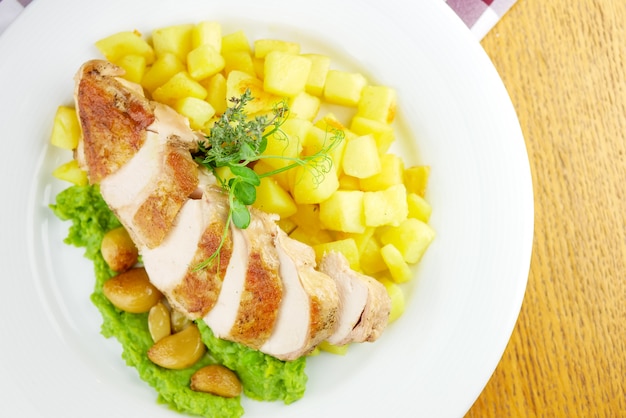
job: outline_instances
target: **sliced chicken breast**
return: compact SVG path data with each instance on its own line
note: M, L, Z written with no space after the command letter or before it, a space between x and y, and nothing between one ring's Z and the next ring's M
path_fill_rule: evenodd
M318 269L336 280L339 291L339 301L338 324L333 335L328 338L329 343L340 345L354 342L375 341L386 327L391 309L391 302L385 287L378 281L368 276L358 273L350 268L348 260L340 253L332 252L323 256Z

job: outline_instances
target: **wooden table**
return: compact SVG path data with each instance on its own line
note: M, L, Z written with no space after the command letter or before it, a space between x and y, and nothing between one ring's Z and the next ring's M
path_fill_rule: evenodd
M466 417L626 417L626 0L519 0L482 42L503 80L518 114L528 150L535 193L535 234L528 286L519 320L499 366Z

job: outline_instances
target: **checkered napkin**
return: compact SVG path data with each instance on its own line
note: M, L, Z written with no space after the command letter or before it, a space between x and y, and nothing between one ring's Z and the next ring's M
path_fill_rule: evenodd
M482 39L506 12L517 0L444 0L456 13L471 30L475 34L478 39ZM0 35L9 25L32 0L0 0Z
M482 39L493 27L500 19L513 5L518 0L444 0L456 13L471 30L478 39Z

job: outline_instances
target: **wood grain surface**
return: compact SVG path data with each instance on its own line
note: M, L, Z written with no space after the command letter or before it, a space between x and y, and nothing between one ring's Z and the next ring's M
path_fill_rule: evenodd
M471 418L498 417L626 417L626 0L520 0L481 42L501 76L518 114L528 150L534 186L535 208L535 234L528 286L519 319L503 357L487 386L466 416Z

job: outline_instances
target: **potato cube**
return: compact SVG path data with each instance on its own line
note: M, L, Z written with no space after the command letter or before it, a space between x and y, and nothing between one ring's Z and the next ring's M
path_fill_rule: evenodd
M372 238L366 242L360 256L360 261L361 267L364 273L370 275L382 272L389 269L383 259L380 251L381 247L375 238Z
M342 161L346 144L347 142L345 138L336 137L336 135L345 135L344 131L337 131L327 130L316 126L312 126L307 133L304 141L303 154L309 156L317 153L326 148L327 149L332 145L334 139L339 139L332 148L328 150L327 155L332 159L336 172L339 173L342 171Z
M333 241L333 239L328 230L318 230L315 234L311 234L303 228L298 227L288 235L292 238L308 245L313 246L327 243Z
M357 115L366 118L379 121L388 124L394 120L396 112L397 100L396 91L390 87L384 86L374 86L368 85L363 88L362 94L357 107Z
M360 179L359 183L361 190L370 191L384 190L393 185L399 184L403 184L404 164L403 159L394 154L382 154L380 158L381 169L379 173L369 177Z
M290 117L293 117L312 121L316 116L319 110L321 103L320 99L303 91L290 99L289 106Z
M372 135L364 135L352 139L346 142L342 163L343 172L347 174L360 179L370 177L381 172L381 162L375 140Z
M387 278L383 278L379 280L384 286L391 300L391 311L388 320L388 324L393 322L399 318L403 314L405 310L405 298L404 293L401 287L397 284Z
M430 204L421 196L415 193L408 193L407 196L408 211L408 215L410 218L414 218L426 223L429 221L432 212L432 208Z
M404 172L404 183L406 187L408 192L415 193L423 197L426 191L430 173L430 166L413 166L408 168Z
M193 24L181 24L155 29L152 33L152 39L154 50L157 56L159 56L165 53L173 53L181 62L185 62L187 55L192 49L192 33L194 26Z
M320 203L319 207L319 211L320 220L327 229L338 231L360 233L365 232L365 222L363 208L363 191L344 191L338 190L331 195L328 199Z
M327 74L323 93L324 97L328 102L348 106L357 106L361 96L361 93L367 82L366 78L360 73L354 73L338 70L329 70Z
M299 55L278 51L272 51L265 57L264 74L264 87L266 91L281 96L292 97L303 91L304 91L311 65L311 61Z
M251 50L250 44L248 39L244 31L241 30L222 36L222 45L221 50L222 54L234 51L243 51L250 52Z
M265 63L265 59L252 57L252 61L254 69L256 75L259 79L263 80L265 76L264 69Z
M319 203L329 198L339 187L338 179L335 170L331 168L329 172L320 172L320 168L317 160L313 160L304 165L294 169L294 183L292 187L292 194L296 202L300 204L313 203Z
M417 263L422 257L428 247L435 237L435 232L429 225L417 219L412 218L408 218L398 226L389 228L384 231L380 239L383 244L391 244L400 251L404 260L408 263Z
M143 39L140 33L136 31L124 31L109 36L99 40L94 44L107 60L116 63L123 57L127 55L139 55L144 57L148 65L153 63L155 59L155 52L145 39Z
M207 95L206 99L209 104L211 104L217 115L223 114L227 107L227 87L226 78L220 73L218 73L201 83L207 89Z
M256 72L251 54L246 51L230 51L222 54L225 62L224 72L227 76L231 71L241 71L256 77Z
M125 72L123 78L127 80L137 84L141 83L147 67L145 57L140 55L126 55L117 61L117 65L119 65Z
M398 226L408 217L408 206L406 196L406 190L405 185L401 184L392 186L382 191L370 191L364 192L364 200L365 222L367 226L380 226L387 225Z
M315 235L320 231L321 227L321 223L319 217L319 205L315 204L297 204L297 212L289 218L294 221L298 227L302 229L311 235Z
M81 128L74 108L66 106L59 106L54 117L52 131L50 141L52 145L65 149L72 150L77 147L82 134Z
M201 80L209 77L221 71L225 65L225 61L221 54L212 46L208 44L204 44L189 52L187 56L187 63L188 71L191 77L196 80Z
M317 54L302 54L311 61L311 67L305 87L307 93L317 96L322 96L326 79L330 66L331 61L328 56Z
M291 190L292 183L291 178L294 170L288 170L278 173L272 174L267 177L274 179L277 182L279 186L286 190ZM253 169L256 173L260 174L264 174L272 172L276 170L276 168L269 164L267 160L262 159L257 161L254 165Z
M302 145L305 137L311 126L311 122L306 119L286 119L281 126L280 131L268 136L267 146L262 154L266 163L276 169L280 169L285 167L294 163L294 159L298 158L302 150Z
M195 97L201 99L206 98L207 92L205 88L195 80L186 72L183 71L176 74L164 84L156 89L153 93L154 100L164 103L172 105L179 99L186 97Z
M336 345L332 344L327 341L323 341L317 346L323 351L328 352L332 354L339 355L344 355L348 352L349 344L341 345Z
M263 177L257 189L257 198L253 205L255 207L265 212L270 213L277 214L281 219L289 217L293 215L297 212L297 208L293 199L286 190L279 186L277 182L269 177Z
M88 184L88 177L86 172L80 168L76 160L72 160L58 167L53 171L52 175L57 178L61 180L67 181L76 185L83 186Z
M235 70L230 72L226 78L226 96L228 100L234 97L239 98L246 90L250 90L253 99L249 101L246 105L245 111L250 115L254 115L262 113L267 113L271 112L275 105L283 99L267 92L263 88L263 81L247 73Z
M363 135L372 134L376 141L378 150L381 155L387 152L390 146L393 142L395 138L394 132L392 126L382 122L358 116L354 116L351 121L350 130L359 135Z
M191 35L191 48L194 49L202 45L211 45L218 53L221 52L222 42L222 30L220 22L208 21L203 21L198 23L193 27Z
M346 239L338 240L312 246L316 254L316 261L319 263L324 255L333 252L337 252L343 254L348 261L351 268L357 271L360 271L359 256L358 249L354 240L350 238Z
M277 225L288 235L292 232L297 228L297 224L290 218L281 218L277 221Z
M207 101L193 97L185 97L176 101L174 108L180 114L188 118L191 128L197 130L202 129L208 121L212 118L215 113L215 111L211 105Z
M359 179L355 177L344 174L340 174L342 175L339 175L339 182L340 184L339 189L342 190L361 190L360 183L360 179Z
M404 259L401 252L392 244L386 244L381 248L380 252L383 259L389 270L389 272L394 282L399 283L403 283L409 281L412 276L412 272L409 266Z
M285 52L291 54L296 54L296 55L300 53L300 46L298 43L281 40L273 39L259 39L254 41L254 56L257 58L265 58L270 52L277 51Z
M171 53L165 53L158 56L153 65L147 69L141 82L141 84L147 91L151 93L156 89L165 83L176 74L186 70L186 68L182 61L175 55Z

